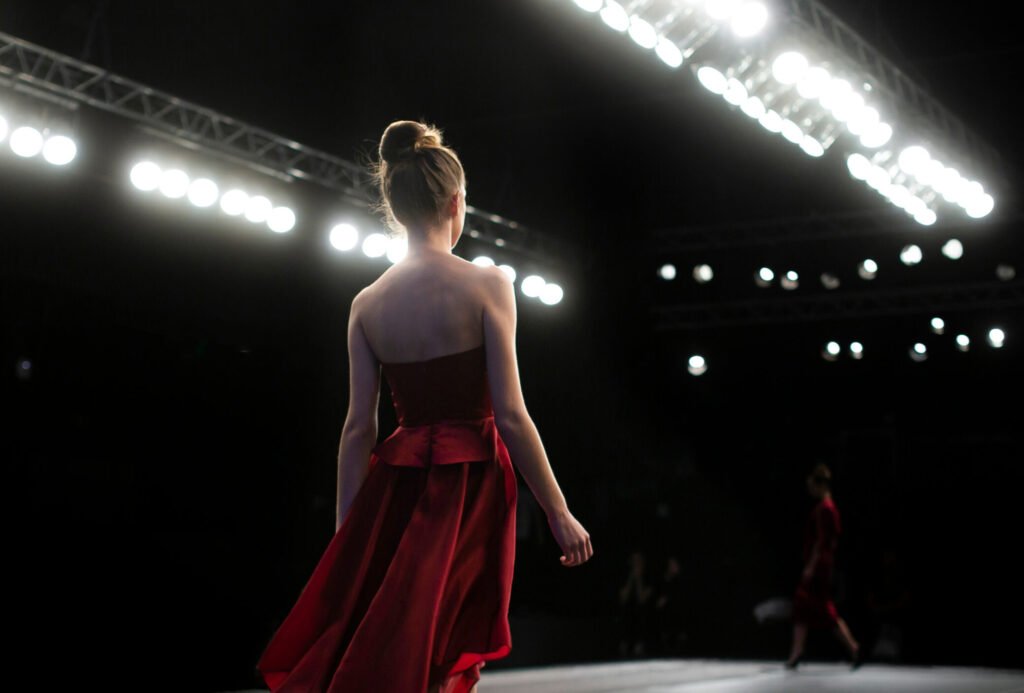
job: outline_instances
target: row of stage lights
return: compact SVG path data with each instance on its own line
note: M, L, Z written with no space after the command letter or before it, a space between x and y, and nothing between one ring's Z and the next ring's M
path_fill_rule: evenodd
M843 351L842 346L836 341L830 341L821 349L821 356L827 361L834 362L838 360ZM1001 349L1005 343L1005 331L998 327L993 327L987 333L986 338L990 348ZM924 342L916 342L907 350L911 359L916 362L922 362L928 359L928 348ZM959 333L954 338L956 349L961 352L966 352L970 351L971 339L967 334ZM859 341L849 343L848 352L851 359L858 360L862 359L864 355L864 347ZM944 335L946 326L944 320L939 317L933 317L930 324L932 332L938 335Z
M987 217L996 202L977 180L969 179L916 143L899 150L881 149L892 141L895 129L881 117L869 84L857 87L825 63L814 64L801 52L786 49L768 63L748 55L724 70L705 63L696 69L697 80L707 89L723 98L768 131L779 134L813 158L821 157L845 130L861 147L872 151L870 158L856 151L846 158L850 176L865 183L922 225L930 226L937 221L936 207L940 199L960 207L971 218ZM738 0L694 0L672 4L660 18L640 16L661 6L645 0L629 3L630 11L613 0L573 0L582 10L598 14L606 25L617 32L627 33L641 48L650 49L670 68L678 68L727 24L740 41L760 33L769 19L763 3Z
M907 266L919 265L923 258L923 251L918 245L911 244L904 247L900 253L900 261ZM878 264L874 259L868 258L858 264L857 271L859 278L870 281L877 276ZM754 274L754 283L763 289L771 286L777 276L770 267L762 267ZM710 282L715 276L712 267L707 264L697 264L692 271L693 280L701 284ZM963 254L962 244L956 239L951 239L942 246L942 254L950 260L959 260ZM780 286L786 290L793 290L799 287L799 274L794 270L788 270L779 277ZM677 269L674 264L665 263L658 270L658 276L664 280L671 281L677 277ZM820 275L820 281L826 289L837 289L840 285L840 279L834 274L826 272ZM1015 270L1011 265L1001 264L996 268L996 274L999 279L1006 281L1012 280L1015 276Z
M295 211L285 206L275 206L270 199L262 195L249 193L239 188L233 188L221 193L220 187L211 178L193 177L180 168L163 168L150 160L135 163L128 174L133 187L143 192L158 192L169 199L184 200L199 208L211 208L216 204L225 215L244 219L253 224L265 224L274 232L285 233L293 229L296 223ZM379 232L367 234L360 244L360 231L351 223L338 223L331 228L328 235L329 244L338 251L347 252L359 246L365 256L371 258L385 257L393 263L399 262L407 253L407 243L404 238L388 236ZM522 295L538 299L546 305L555 305L562 300L564 293L558 284L546 281L543 277L535 274L524 277L520 283ZM478 256L471 261L480 266L495 265L494 260L487 256ZM506 264L498 265L514 283L517 275L514 268Z
M41 130L29 125L20 125L12 128L4 114L0 111L0 144L6 140L11 151L17 156L27 159L33 158L41 154L43 159L48 163L55 166L64 166L72 162L77 157L77 144L70 136L57 132L52 132L47 129Z

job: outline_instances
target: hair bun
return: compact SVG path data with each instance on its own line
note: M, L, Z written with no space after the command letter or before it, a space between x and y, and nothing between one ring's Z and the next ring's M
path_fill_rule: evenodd
M416 121L402 120L393 122L387 127L382 136L379 149L379 153L381 160L391 165L410 159L419 151L424 148L441 147L441 136L439 131L435 128Z

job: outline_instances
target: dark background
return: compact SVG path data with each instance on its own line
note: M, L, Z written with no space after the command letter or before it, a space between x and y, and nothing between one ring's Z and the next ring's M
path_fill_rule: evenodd
M807 293L820 271L837 271L847 291L992 281L997 262L1024 267L1013 190L1022 145L1006 90L1018 82L1021 42L1001 3L921 3L835 2L827 4L1001 152L1004 179L993 215L974 224L942 220L929 230L890 214L876 193L850 179L836 149L815 161L728 111L721 101L565 2L452 2L243 3L13 2L0 6L0 29L353 161L369 155L390 120L420 117L439 124L467 167L469 202L561 239L571 249L542 269L566 288L558 307L520 300L518 350L525 397L571 509L591 533L596 556L582 568L564 570L546 527L522 523L512 608L513 653L492 668L614 658L617 641L615 599L631 550L644 549L654 573L668 554L680 556L687 587L688 655L782 659L789 648L786 626L756 624L754 604L791 593L800 570L800 538L809 504L802 478L816 461L832 465L843 523L838 601L854 632L869 645L877 622L867 604L886 551L896 555L912 600L906 620L906 661L1020 667L1019 514L1021 471L1021 311L978 306L944 315L951 331L968 330L975 343L966 355L926 331L929 314L667 331L656 331L651 306L761 295L749 278L760 264L799 269ZM287 612L333 532L336 449L347 402L345 331L351 298L386 265L328 251L325 222L348 208L332 193L300 183L287 188L301 218L292 234L259 233L176 203L142 198L125 184L127 162L139 150L201 158L144 136L123 120L83 108L79 160L66 171L5 155L0 160L3 446L8 596L15 661L41 663L47 675L202 691L247 687L262 647ZM654 230L712 225L720 228L849 214L892 218L887 231L668 255L650 241ZM864 341L865 360L825 363L817 353L827 339ZM855 264L870 255L881 265L875 284L857 283ZM690 266L711 261L717 279L703 288L687 280ZM897 252L910 241L925 249L921 266L902 267ZM965 242L965 257L955 264L937 250L952 235ZM711 369L698 379L684 370L690 353L705 354ZM1007 346L998 352L982 343L988 326L1007 331ZM918 339L927 339L933 357L916 365L905 352ZM675 261L682 276L670 286L655 275L662 262ZM381 437L395 426L386 387L382 394ZM839 648L822 637L811 643L814 656L838 657ZM469 258L482 249L466 237L455 251ZM523 484L521 517L536 517ZM32 361L31 378L16 378L17 362Z

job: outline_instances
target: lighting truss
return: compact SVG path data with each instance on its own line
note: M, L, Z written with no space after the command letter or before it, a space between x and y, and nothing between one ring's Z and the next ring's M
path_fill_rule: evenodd
M150 131L191 147L200 147L265 173L272 172L290 179L301 179L341 193L357 204L368 207L378 196L368 170L357 164L110 72L0 31L0 85L27 92L71 108L84 104L136 121ZM513 221L475 207L467 207L467 232L471 237L550 265L551 257L570 257L565 242L541 234Z
M861 318L913 314L929 314L1000 308L1024 308L1024 281L1010 282L988 282L950 286L919 287L832 295L743 300L654 307L651 311L657 332L737 326L828 321L847 318Z

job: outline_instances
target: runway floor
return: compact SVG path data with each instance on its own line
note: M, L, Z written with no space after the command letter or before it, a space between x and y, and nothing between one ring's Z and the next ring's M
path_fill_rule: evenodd
M489 672L484 668L478 688L479 693L807 693L815 692L848 693L1024 693L1024 671L976 668L901 666L867 664L854 673L844 664L811 663L802 665L797 672L786 672L779 662L656 659L598 664L588 664L517 669ZM265 693L265 689L257 690L232 693Z

